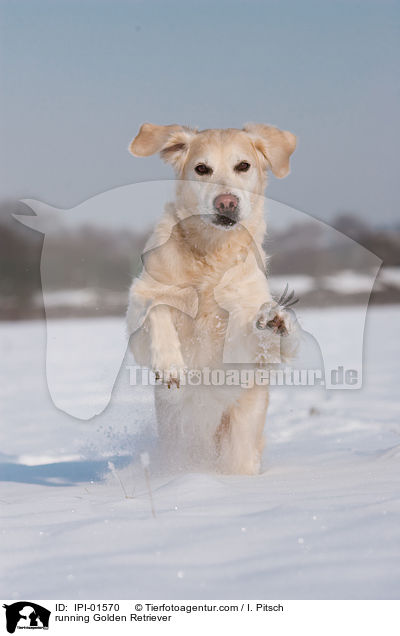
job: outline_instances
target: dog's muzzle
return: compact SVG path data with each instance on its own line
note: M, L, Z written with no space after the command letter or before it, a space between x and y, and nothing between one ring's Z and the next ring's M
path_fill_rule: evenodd
M236 224L239 219L239 200L235 195L228 193L217 196L214 200L213 205L215 212L213 220L214 224L228 227Z

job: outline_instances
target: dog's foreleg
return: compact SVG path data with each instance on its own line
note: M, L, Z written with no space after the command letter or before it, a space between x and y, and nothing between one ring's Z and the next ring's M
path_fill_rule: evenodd
M179 386L179 374L184 365L179 338L173 320L172 309L166 305L158 305L153 307L149 314L151 357L151 364L157 379L166 384L169 388L174 385Z

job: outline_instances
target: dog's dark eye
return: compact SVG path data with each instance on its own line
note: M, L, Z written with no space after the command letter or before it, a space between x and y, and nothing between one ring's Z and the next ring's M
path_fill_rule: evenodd
M212 174L212 170L210 167L203 163L199 164L195 167L195 172L200 175L205 175Z
M249 170L250 166L249 162L243 161L241 162L235 166L235 171L240 172L246 172Z

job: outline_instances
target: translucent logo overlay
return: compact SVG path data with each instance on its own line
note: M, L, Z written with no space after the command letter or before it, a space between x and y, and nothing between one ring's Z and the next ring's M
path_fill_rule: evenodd
M56 407L74 417L88 419L102 412L110 402L112 391L122 364L132 386L152 386L163 382L175 390L199 385L248 387L258 383L274 386L324 386L326 390L359 389L362 384L364 330L370 294L381 263L380 259L350 238L304 212L258 195L237 191L239 215L234 224L220 222L208 201L208 192L196 192L195 200L203 203L176 210L174 189L180 186L179 182L162 180L128 185L99 194L73 208L61 210L35 200L23 200L35 215L16 215L17 221L44 234L41 262L41 279L47 331L46 376L51 397ZM218 248L235 255L234 236L246 235L236 259L228 258L213 281L212 298L218 315L214 324L222 343L220 365L187 356L172 370L152 363L126 357L128 341L147 328L151 313L161 306L173 313L176 324L184 323L186 331L199 322L204 302L204 284L185 265L185 254L181 255L184 266L165 267L165 277L159 263L169 263L171 241L175 232L188 236L188 251L192 250L198 231L209 237L210 254L215 248L214 239L218 238ZM113 256L108 250L92 252L89 239L87 255L84 250L85 240L93 232L116 236L116 254L120 244L128 252L132 241L132 261L121 274L125 283L108 275L113 265ZM131 298L127 281L136 277L136 281L151 280L155 294L140 302ZM166 215L170 215L169 230L151 235L151 229ZM207 263L208 253L203 247L196 256L199 263ZM260 224L252 222L253 210L263 208ZM119 308L110 320L110 303L115 301ZM197 337L214 340L217 335L197 332ZM77 314L66 311L74 299ZM84 309L90 318L77 320ZM78 254L76 237L81 237L82 243ZM192 188L208 187L197 182ZM309 343L305 355L303 343ZM265 221L268 230L263 238Z

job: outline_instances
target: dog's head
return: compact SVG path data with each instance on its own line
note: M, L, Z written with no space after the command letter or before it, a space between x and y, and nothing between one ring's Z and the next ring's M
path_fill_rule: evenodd
M292 133L262 124L248 124L242 129L212 129L199 131L178 125L162 126L146 123L141 126L138 134L130 144L129 151L136 156L147 156L160 152L162 158L174 167L178 178L177 193L177 205L181 218L199 214L219 228L228 229L245 220L251 215L255 203L263 193L266 183L268 168L278 177L283 179L289 172L289 159L296 146L296 137Z

